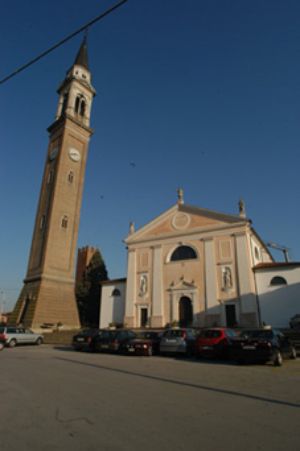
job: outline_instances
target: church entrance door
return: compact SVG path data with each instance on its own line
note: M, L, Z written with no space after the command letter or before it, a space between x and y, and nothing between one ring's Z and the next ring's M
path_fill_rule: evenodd
M147 325L148 319L148 309L146 308L141 308L140 313L140 327L145 327Z
M179 322L181 327L186 327L192 325L193 319L193 308L191 299L185 296L182 296L179 302Z
M227 327L235 327L237 323L236 314L236 309L235 305L230 304L225 306L226 322Z

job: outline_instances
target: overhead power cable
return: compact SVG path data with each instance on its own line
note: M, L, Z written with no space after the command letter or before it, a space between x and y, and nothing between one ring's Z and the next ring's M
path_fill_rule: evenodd
M0 80L0 84L2 84L29 67L62 45L71 39L78 34L86 30L97 22L104 18L104 17L108 15L128 1L129 0L122 0L115 4L111 7L106 10L95 18L78 29L45 51L36 57L20 67L7 76Z

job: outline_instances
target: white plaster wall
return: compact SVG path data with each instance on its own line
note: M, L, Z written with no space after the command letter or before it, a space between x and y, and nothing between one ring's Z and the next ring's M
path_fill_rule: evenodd
M100 323L99 327L104 328L108 327L110 323L114 322L119 323L123 323L124 319L125 309L125 304L126 282L124 281L122 282L118 282L107 285L102 285L102 291L100 313ZM122 296L112 296L114 289L118 289Z
M259 270L255 272L256 282L259 300L261 316L262 321L275 327L282 328L289 327L289 321L291 317L300 312L300 268L298 267L285 268ZM277 275L287 280L287 285L273 286L270 285L270 280Z

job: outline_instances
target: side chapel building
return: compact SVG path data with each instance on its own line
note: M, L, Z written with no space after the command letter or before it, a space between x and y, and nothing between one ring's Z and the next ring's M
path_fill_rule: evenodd
M102 300L100 316L100 327L106 327L113 323L122 323L129 327L163 327L167 324L171 325L216 326L258 326L270 319L286 324L291 315L296 313L295 301L299 306L300 292L300 263L276 263L265 244L253 228L251 221L246 216L244 202L239 202L239 215L229 215L184 204L183 191L178 189L178 200L175 205L138 230L131 223L129 236L125 240L128 251L127 279L110 280L102 283ZM284 297L274 297L274 289L285 287L291 277L294 292L292 302L288 303ZM266 291L270 291L269 296L265 297ZM278 314L280 310L281 317L278 321ZM268 298L268 302L264 304L263 300Z

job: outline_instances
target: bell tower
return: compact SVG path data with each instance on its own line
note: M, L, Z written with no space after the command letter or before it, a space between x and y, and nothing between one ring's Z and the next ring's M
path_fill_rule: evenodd
M84 38L73 65L67 72L66 77L58 89L59 99L55 122L48 127L49 137L49 142L34 229L27 272L23 287L10 320L14 323L38 329L45 323L62 323L65 328L75 328L80 326L75 296L74 272L81 204L89 140L92 134L90 123L91 108L95 90L91 83L91 74L89 70L86 38Z

